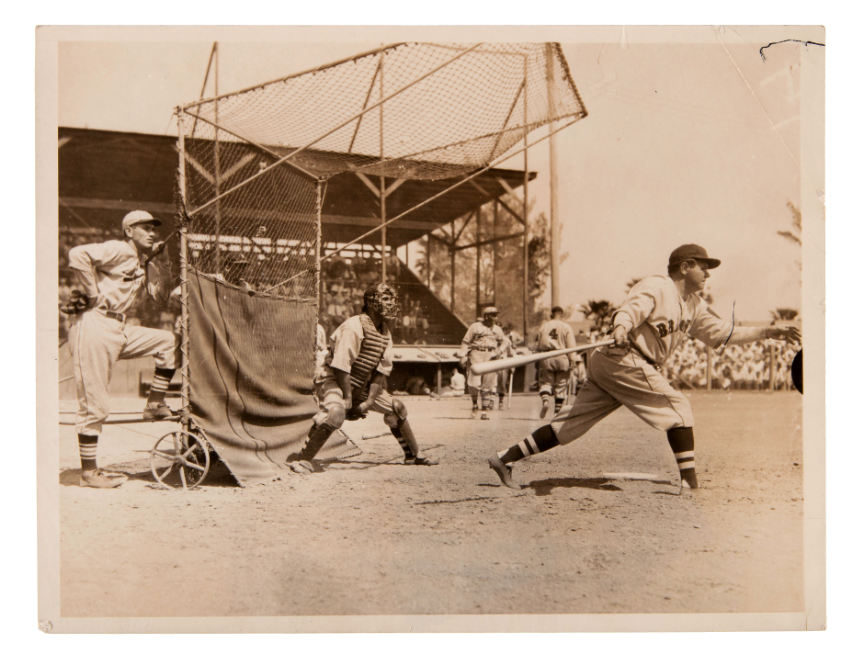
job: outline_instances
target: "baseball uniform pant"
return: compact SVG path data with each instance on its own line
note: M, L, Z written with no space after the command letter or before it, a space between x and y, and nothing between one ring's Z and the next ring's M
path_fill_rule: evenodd
M630 351L619 353L596 350L588 359L588 381L579 391L568 414L557 417L550 423L562 445L571 442L584 434L595 424L621 406L625 406L652 427L664 431L679 427L693 427L694 421L690 403L680 392L673 388L660 372L636 353Z
M319 406L319 410L312 420L318 425L326 422L336 430L342 426L347 408L341 388L335 379L327 379L315 385L315 391ZM388 391L382 390L369 410L383 414L385 422L389 426L394 426L399 419L407 416L398 416L394 406L392 395ZM400 408L405 406L400 401Z
M98 436L109 413L109 394L108 389L114 365L118 360L154 356L156 367L172 369L176 367L176 338L172 332L128 324L105 315L94 309L80 315L71 327L69 342L71 347L78 402L76 424L77 434Z
M494 351L474 350L469 351L469 369L467 373L467 384L469 388L480 389L481 405L482 409L492 409L494 406L494 399L497 393L498 376L498 372L492 372L481 375L477 375L472 372L471 367L474 364L488 361L492 359L494 355Z
M539 392L540 396L552 395L562 400L566 399L568 385L570 377L570 371L566 363L563 369L559 367L543 365L546 361L541 361L538 372Z
M383 414L384 422L390 429L406 456L406 460L418 457L420 450L415 437L407 421L407 407L399 400L395 400L387 391L382 390L377 397L370 410ZM316 397L319 403L319 411L313 419L315 426L325 425L329 432L341 427L345 418L346 405L341 388L335 379L326 379L315 386ZM323 440L317 447L323 446ZM317 453L317 448L311 456Z

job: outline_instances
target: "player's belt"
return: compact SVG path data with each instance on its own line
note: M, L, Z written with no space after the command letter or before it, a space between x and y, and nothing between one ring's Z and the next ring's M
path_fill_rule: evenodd
M653 367L660 370L660 365L652 358L648 356L643 352L639 348L636 344L631 341L630 344L631 350L639 356Z
M125 324L126 318L125 314L106 309L98 308L95 310L105 316L121 322Z
M475 346L471 348L472 350L481 351L493 351L497 348L494 346L485 347L483 346Z
M628 351L631 352L641 358L654 368L660 371L661 366L655 362L652 358L643 353L632 341L630 341ZM610 350L621 350L613 345L599 347L596 351L608 356L610 355Z

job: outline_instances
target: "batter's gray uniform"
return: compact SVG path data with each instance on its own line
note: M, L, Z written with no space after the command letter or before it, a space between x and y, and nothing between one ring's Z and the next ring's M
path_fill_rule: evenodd
M594 351L588 359L588 380L579 392L569 413L555 418L551 424L560 443L569 443L584 434L595 424L623 404L648 424L660 430L693 426L693 414L688 400L668 382L659 369L679 344L687 338L695 338L715 348L727 341L737 342L732 323L717 316L697 294L691 294L685 301L670 276L655 275L643 279L632 288L625 302L614 315L613 325L623 325L630 332L630 348L602 347ZM749 329L735 328L738 336L745 342L754 336Z

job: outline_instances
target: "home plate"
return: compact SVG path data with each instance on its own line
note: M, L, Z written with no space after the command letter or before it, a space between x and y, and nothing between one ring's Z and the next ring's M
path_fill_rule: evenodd
M662 480L660 476L652 473L628 472L604 472L601 476L606 479L613 480L637 480L658 481Z

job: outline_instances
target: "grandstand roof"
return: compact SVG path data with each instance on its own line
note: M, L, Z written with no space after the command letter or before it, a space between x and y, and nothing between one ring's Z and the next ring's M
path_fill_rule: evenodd
M175 215L176 174L178 166L177 137L171 136L60 127L58 133L59 203L74 214L84 218L88 224L118 225L119 213L136 208L143 208L165 219ZM523 171L493 168L387 226L387 243L394 247L405 244L523 185ZM358 175L348 173L329 178L323 210L323 241L343 243L353 240L381 222L377 198ZM388 219L445 189L453 183L453 179L431 180L405 177L386 199ZM305 165L314 170L316 161L320 158L322 166L333 153L313 151L302 152ZM369 243L380 243L380 231L368 238ZM536 173L530 172L528 180L536 178ZM387 179L388 187L397 180ZM465 171L454 166L454 173Z

